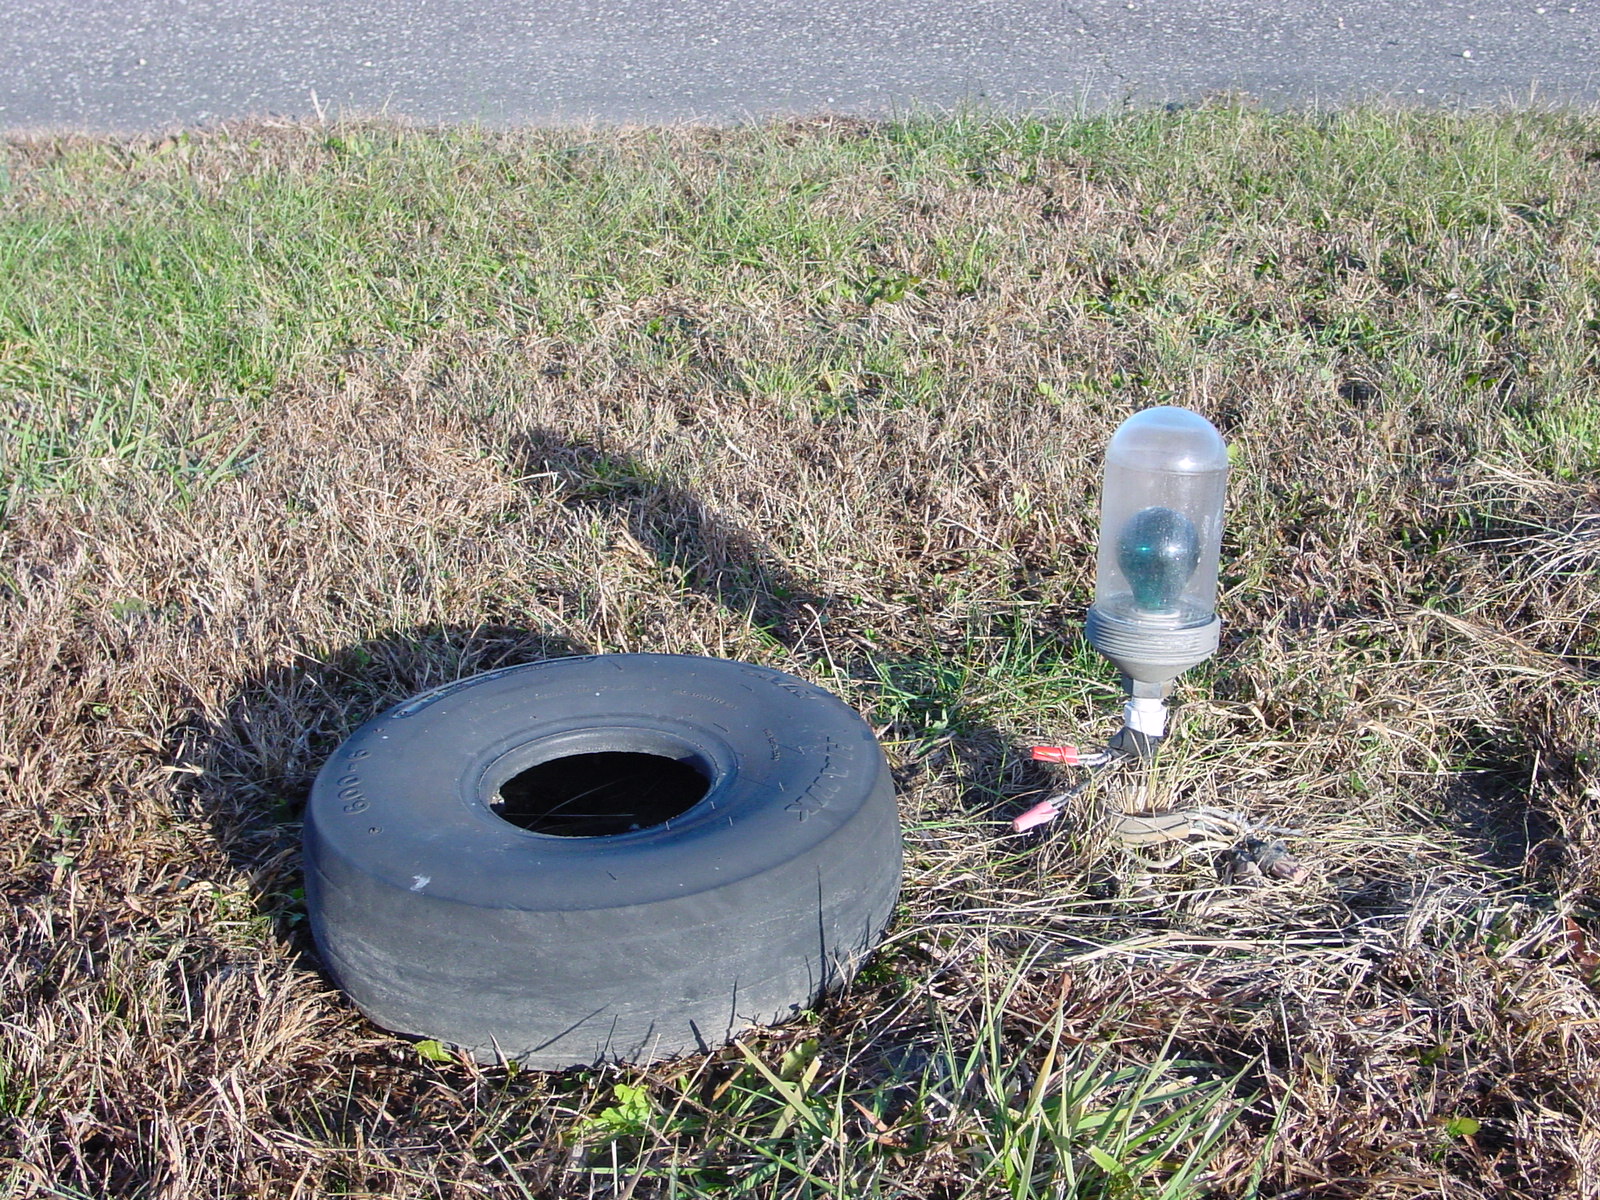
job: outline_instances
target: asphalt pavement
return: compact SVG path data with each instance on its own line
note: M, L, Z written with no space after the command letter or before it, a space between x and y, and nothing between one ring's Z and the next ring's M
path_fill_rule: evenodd
M154 130L255 116L386 112L421 122L520 123L734 121L779 114L830 112L872 115L973 105L1018 110L1068 110L1192 101L1219 91L1240 91L1270 104L1334 104L1372 98L1457 106L1594 104L1600 97L1600 0L1491 2L1460 0L1259 0L855 0L411 0L321 0L0 0L0 129Z

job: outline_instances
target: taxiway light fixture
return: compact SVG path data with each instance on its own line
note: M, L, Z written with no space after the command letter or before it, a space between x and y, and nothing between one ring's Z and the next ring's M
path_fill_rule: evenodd
M1123 715L1135 751L1145 755L1165 731L1164 697L1179 674L1209 657L1217 649L1220 627L1215 608L1225 486L1229 464L1227 448L1220 434L1203 416L1182 408L1166 406L1144 410L1121 423L1106 452L1095 599L1088 613L1086 635L1091 644L1121 671L1130 696Z

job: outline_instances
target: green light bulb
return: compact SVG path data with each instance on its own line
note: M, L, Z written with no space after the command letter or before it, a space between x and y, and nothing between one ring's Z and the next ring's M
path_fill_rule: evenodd
M1194 524L1181 513L1167 507L1153 506L1139 511L1126 524L1118 541L1118 562L1129 583L1136 607L1147 612L1164 614L1174 612L1200 559L1200 540Z

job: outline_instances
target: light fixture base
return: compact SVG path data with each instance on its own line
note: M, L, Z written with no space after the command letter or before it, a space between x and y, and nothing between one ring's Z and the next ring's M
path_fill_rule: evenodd
M1221 622L1214 615L1208 623L1180 628L1158 628L1132 622L1102 610L1098 604L1088 609L1085 633L1090 644L1135 684L1162 685L1169 683L1185 671L1212 656L1219 645Z

